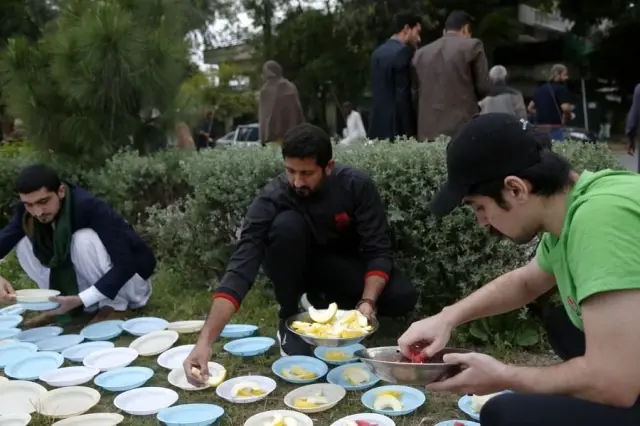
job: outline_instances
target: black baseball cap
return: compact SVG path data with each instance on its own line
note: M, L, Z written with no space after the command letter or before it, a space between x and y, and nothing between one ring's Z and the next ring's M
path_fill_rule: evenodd
M430 204L430 211L437 216L445 216L461 204L464 197L470 194L474 186L495 181L533 166L541 161L541 152L548 147L547 141L538 133L534 131L531 124L525 120L506 113L489 113L475 116L455 133L447 147L446 155L447 171L447 180L438 191Z

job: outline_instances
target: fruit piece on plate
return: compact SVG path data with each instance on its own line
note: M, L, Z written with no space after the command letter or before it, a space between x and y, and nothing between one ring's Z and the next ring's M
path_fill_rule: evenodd
M327 351L324 355L324 359L331 361L344 361L352 359L352 357L344 352L342 351Z
M492 398L501 393L499 391L498 393L494 393L481 396L477 395L472 395L471 402L471 407L475 412L479 413L484 405Z
M325 324L332 321L336 315L338 311L338 307L336 303L331 303L327 309L323 310L317 310L313 307L309 307L308 312L310 317L313 322L321 324Z
M287 378L307 380L313 379L317 377L317 374L314 372L298 366L293 365L290 369L282 369L282 375Z
M274 417L273 421L264 423L264 426L297 426L298 422L293 418L289 417L283 417L283 416L279 414Z
M355 366L350 366L343 369L343 376L347 382L354 386L369 382L371 377L368 371L363 368Z
M207 386L216 387L219 385L225 380L227 372L225 368L220 371L216 371L217 374L210 375L206 382ZM194 375L202 380L202 376L200 370L194 366L191 371Z
M374 402L374 409L381 411L387 410L394 411L400 411L403 409L403 405L401 401L397 398L388 394L383 394L378 396Z
M321 395L323 394L319 394L316 396L300 397L295 399L293 405L297 408L315 408L329 403L328 399Z
M455 421L453 425L454 426L465 426L463 422L457 421Z
M242 382L237 384L233 386L231 392L234 397L240 397L244 398L249 397L265 395L265 391L260 388L258 383L248 381L246 382Z
M377 396L381 396L385 395L393 397L397 399L399 399L402 397L402 393L401 391L391 390L385 390L377 393Z

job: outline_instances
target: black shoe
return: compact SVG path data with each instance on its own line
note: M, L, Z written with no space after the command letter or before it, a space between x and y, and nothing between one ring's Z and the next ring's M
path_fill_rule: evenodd
M285 320L280 319L277 334L277 339L280 346L280 350L281 356L287 356L302 355L311 356L313 352L311 346L294 333L287 329Z

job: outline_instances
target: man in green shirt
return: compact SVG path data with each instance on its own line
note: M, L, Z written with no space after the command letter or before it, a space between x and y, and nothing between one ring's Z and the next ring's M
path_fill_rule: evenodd
M481 394L512 390L489 400L480 411L481 426L638 426L640 420L640 174L610 170L577 174L565 159L545 148L527 122L506 114L493 113L476 117L460 129L449 144L447 151L447 181L432 201L431 208L436 215L445 216L463 202L474 209L479 224L498 232L519 244L527 243L543 233L536 258L525 266L502 275L464 299L443 309L439 314L414 323L398 340L399 347L407 355L414 344L427 341L423 354L429 357L447 344L454 327L477 319L518 309L557 286L563 304L549 315L546 326L551 345L563 362L554 366L532 367L506 365L487 355L477 353L448 355L444 360L468 366L463 372L448 380L428 386L429 390Z

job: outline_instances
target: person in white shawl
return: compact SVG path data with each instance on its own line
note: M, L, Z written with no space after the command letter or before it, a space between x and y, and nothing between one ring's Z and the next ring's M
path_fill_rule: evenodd
M356 142L365 140L367 136L360 113L354 109L351 103L347 102L342 106L346 117L346 126L343 132L343 138L340 142L340 145L345 146L349 146Z

